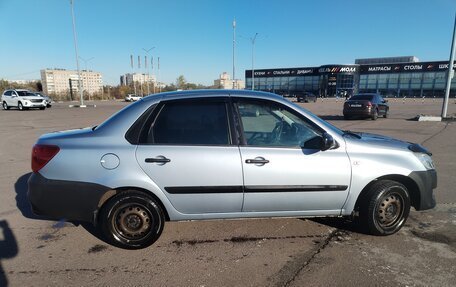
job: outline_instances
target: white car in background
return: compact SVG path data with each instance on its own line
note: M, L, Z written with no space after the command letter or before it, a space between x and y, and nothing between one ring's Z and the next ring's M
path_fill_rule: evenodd
M47 104L46 100L42 97L35 94L27 90L21 89L14 89L10 90L5 90L1 96L2 106L4 110L8 110L12 107L16 107L20 110L26 110L32 108L39 108L40 110L44 110Z
M143 97L139 96L138 96L134 94L129 94L125 97L125 101L130 102L131 102L137 101Z

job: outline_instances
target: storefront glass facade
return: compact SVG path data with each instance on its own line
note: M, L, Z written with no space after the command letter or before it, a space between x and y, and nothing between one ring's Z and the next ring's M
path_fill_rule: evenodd
M395 64L367 65L328 65L317 67L313 67L282 69L269 69L255 70L254 81L255 90L267 91L287 96L291 96L306 92L311 92L320 97L330 97L348 95L360 92L377 92L387 97L444 97L448 62L441 61L439 62L419 62ZM246 89L252 89L252 71L248 69L245 73L246 79ZM456 77L453 77L451 85L451 97L456 97Z

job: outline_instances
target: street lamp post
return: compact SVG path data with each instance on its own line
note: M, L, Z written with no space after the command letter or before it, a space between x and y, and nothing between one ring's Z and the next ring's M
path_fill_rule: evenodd
M254 79L254 48L256 39L258 35L258 33L255 33L254 37L252 38L250 38L252 45L252 90L256 89L255 88Z
M85 64L86 79L86 83L85 88L83 85L83 90L84 88L88 91L87 92L89 99L90 102L90 90L88 78L88 72L87 63L90 61L94 59L94 57L88 58L90 59L85 59L79 56L79 57Z
M77 47L77 38L76 34L75 21L73 4L73 0L70 0L71 8L72 20L73 32L74 40L75 54L77 67L78 77L78 87L80 94L80 106L83 107L84 107L83 96L83 92L81 84L81 76L79 64L78 50Z
M450 58L448 68L447 79L446 86L445 95L442 108L442 113L441 115L442 119L446 117L447 116L447 112L449 97L451 86L451 81L454 75L453 65L455 56L456 44L456 13L455 15L455 19L453 33L452 44L450 54Z
M233 89L235 89L235 81L236 83L235 76L235 52L236 34L236 20L234 19L232 24L233 28L233 57L232 61L233 75Z
M151 93L150 92L149 83L150 85L150 79L149 70L147 64L147 57L145 60L145 65L147 76L147 94ZM143 48L143 50L147 53L145 54L149 55L149 52L153 50L154 48L155 50L155 46L149 49L147 49Z

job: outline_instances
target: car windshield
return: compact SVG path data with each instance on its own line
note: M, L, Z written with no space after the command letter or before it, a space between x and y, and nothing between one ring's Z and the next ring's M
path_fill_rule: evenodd
M371 101L373 99L373 95L370 95L362 94L360 95L356 95L350 98L350 100L367 100Z
M27 91L16 91L16 93L17 93L19 97L34 96L36 95L32 93Z

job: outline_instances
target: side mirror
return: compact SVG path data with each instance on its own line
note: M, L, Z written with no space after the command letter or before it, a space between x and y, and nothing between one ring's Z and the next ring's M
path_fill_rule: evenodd
M305 142L303 146L304 149L318 149L322 151L324 151L333 148L337 148L338 146L337 142L335 141L331 135L327 133L323 133L322 136L317 136Z
M337 147L337 144L333 137L329 134L327 133L323 133L322 137L322 141L321 150L324 151L332 148Z

